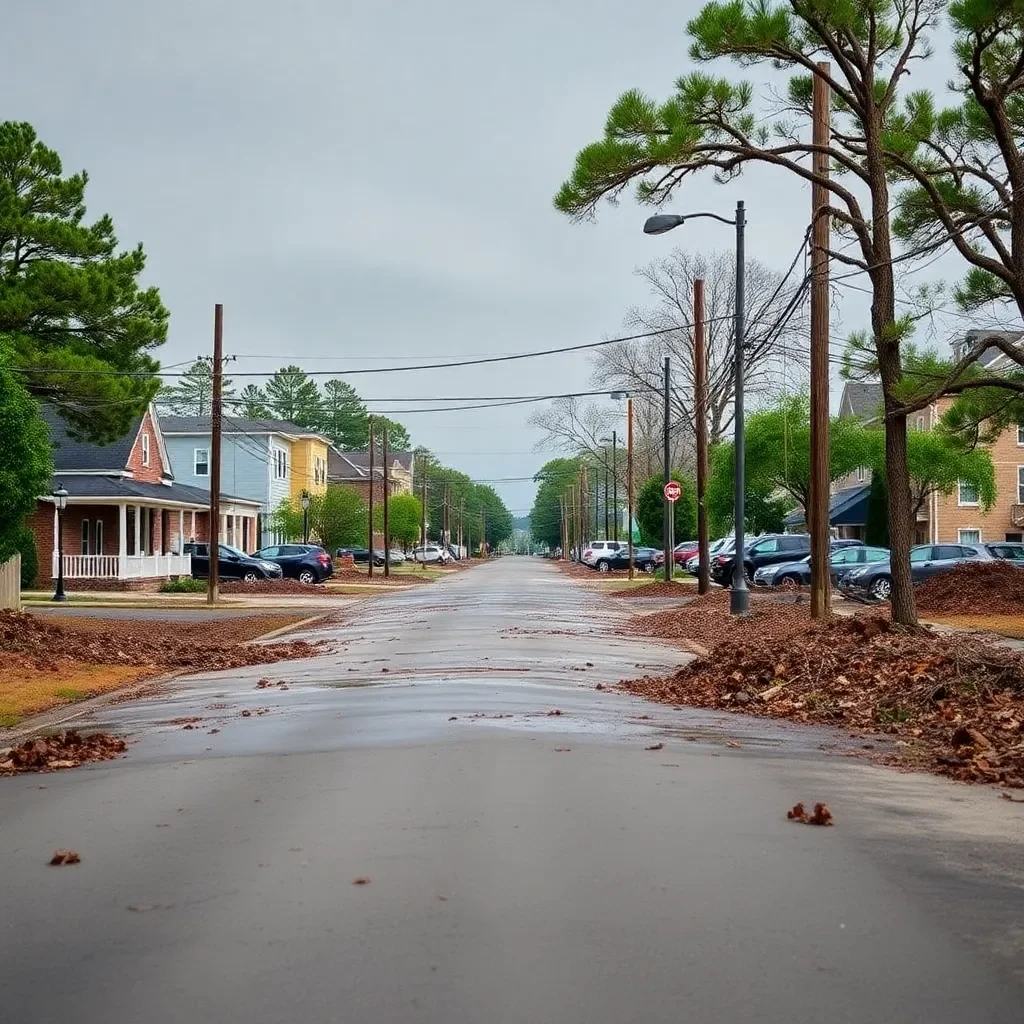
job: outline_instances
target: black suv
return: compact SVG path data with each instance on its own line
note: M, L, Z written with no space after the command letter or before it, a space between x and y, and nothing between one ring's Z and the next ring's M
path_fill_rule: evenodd
M295 543L270 546L257 551L254 557L277 564L282 570L284 577L297 579L300 583L313 584L322 582L333 575L333 563L327 551L319 545Z
M282 579L282 568L273 562L265 561L256 556L250 556L228 545L220 544L219 548L218 571L219 579L224 580L239 579L249 582L265 579ZM210 548L208 543L185 543L183 552L191 555L191 569L193 578L205 578L209 576L210 562Z
M743 562L747 579L752 581L755 571L759 568L776 563L798 561L810 554L810 534L769 534L754 539L747 544L743 552ZM728 552L714 556L711 562L711 576L714 581L724 586L728 586L732 579L734 560L734 553Z

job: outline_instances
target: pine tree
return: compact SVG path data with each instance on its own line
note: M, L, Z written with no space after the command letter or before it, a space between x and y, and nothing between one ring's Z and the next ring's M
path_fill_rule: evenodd
M319 392L315 382L297 365L289 365L278 370L267 383L264 389L267 405L276 418L293 423L304 429L316 429L321 417Z
M176 385L162 387L157 396L157 405L176 415L207 417L211 415L213 384L211 360L201 359L191 365L181 376ZM226 401L235 395L230 379L224 379L222 386L222 396Z

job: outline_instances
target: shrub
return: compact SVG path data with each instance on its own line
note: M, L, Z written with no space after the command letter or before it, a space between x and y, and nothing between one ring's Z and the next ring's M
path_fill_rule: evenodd
M159 588L161 593L206 593L208 586L207 581L190 577L178 577L164 581Z
M19 534L17 546L21 556L21 589L30 589L36 584L38 576L38 555L34 535L32 531L26 527Z

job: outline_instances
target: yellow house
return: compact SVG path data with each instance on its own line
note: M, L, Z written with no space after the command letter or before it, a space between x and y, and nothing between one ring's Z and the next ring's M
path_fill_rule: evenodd
M292 463L290 481L290 497L297 502L304 491L312 495L324 492L327 486L327 475L329 442L327 438L314 433L293 434Z

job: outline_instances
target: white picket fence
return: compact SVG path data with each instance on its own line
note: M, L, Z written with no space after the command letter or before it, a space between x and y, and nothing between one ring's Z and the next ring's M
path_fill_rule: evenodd
M124 556L112 555L78 555L64 554L64 579L116 579L157 578L191 574L191 555L163 554ZM57 575L58 555L53 553L53 576Z
M17 554L0 566L0 608L6 609L21 610L21 555Z

